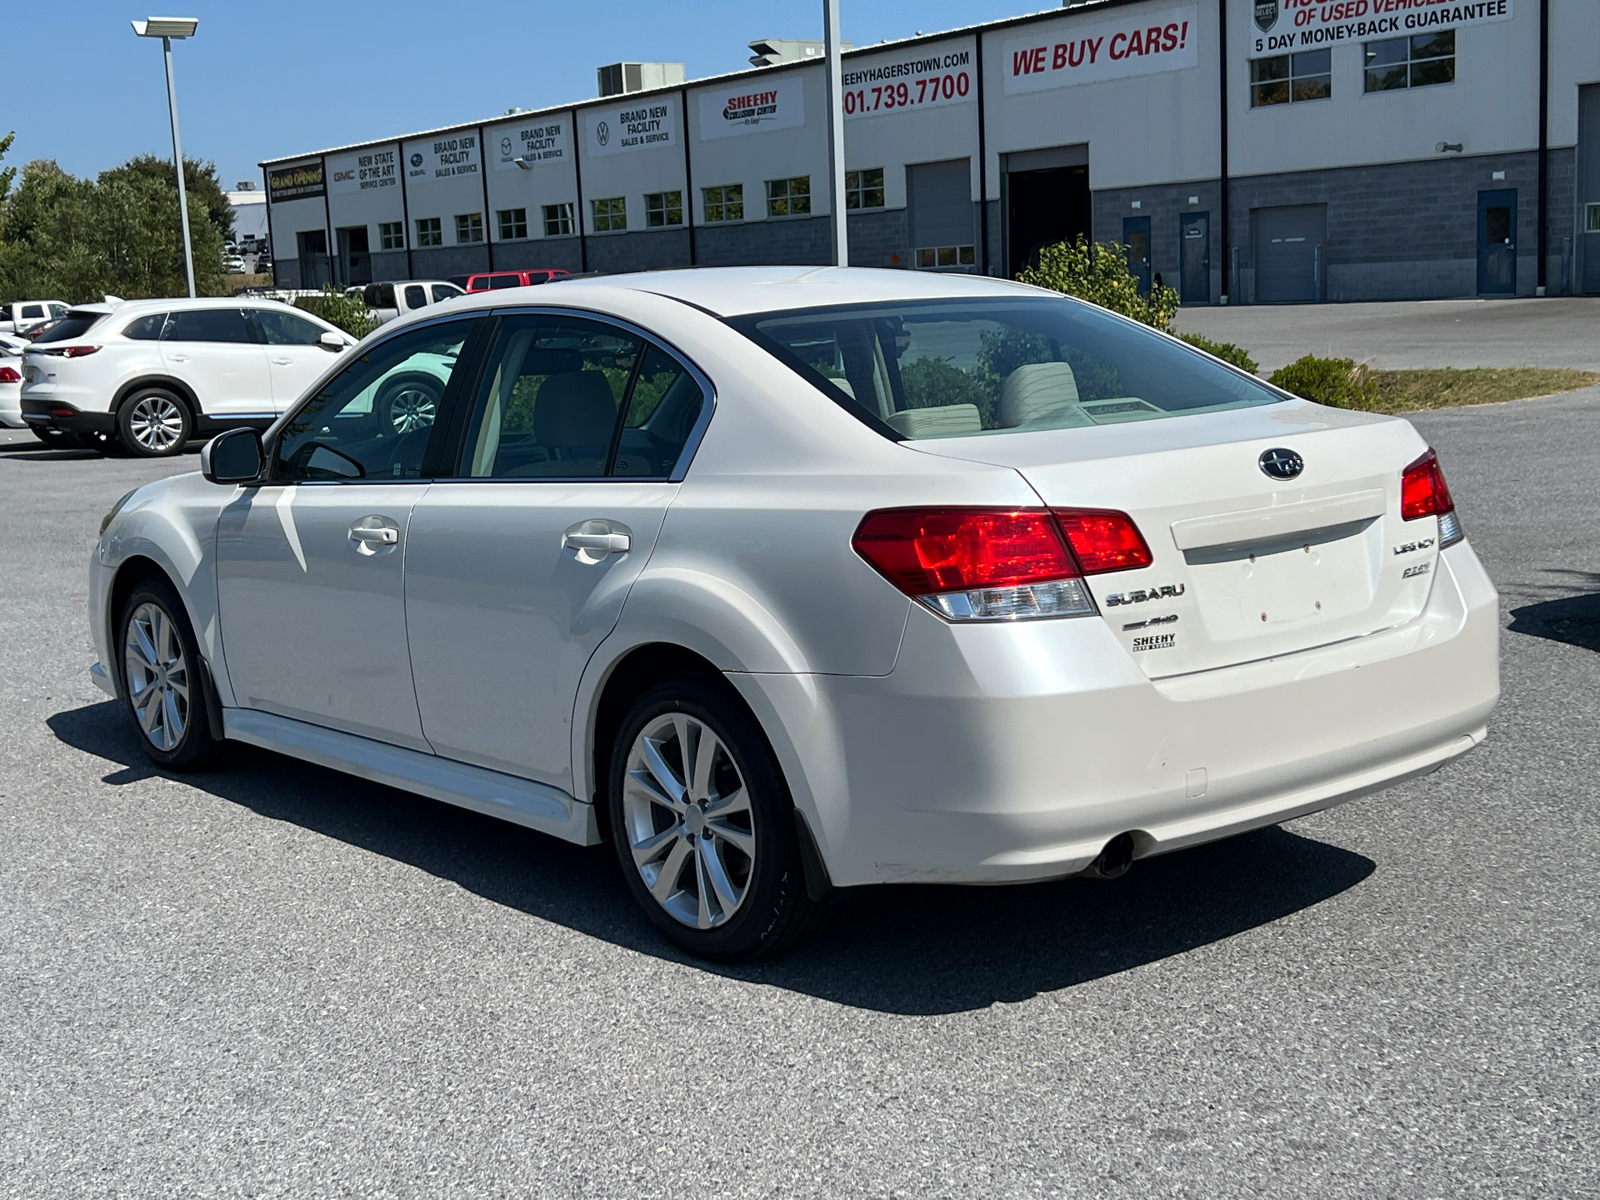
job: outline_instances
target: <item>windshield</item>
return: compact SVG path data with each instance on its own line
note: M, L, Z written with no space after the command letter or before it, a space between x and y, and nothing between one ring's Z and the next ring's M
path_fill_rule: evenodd
M89 311L73 310L34 339L35 344L41 344L73 340L83 336L108 315Z
M1284 398L1262 384L1187 347L1091 305L1062 298L1002 297L940 301L915 301L747 315L730 322L890 437L922 439L1113 424L1276 403Z

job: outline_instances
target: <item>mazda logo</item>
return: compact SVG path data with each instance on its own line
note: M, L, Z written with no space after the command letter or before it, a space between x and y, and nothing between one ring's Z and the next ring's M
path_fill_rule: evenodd
M1273 479L1286 481L1298 477L1304 469L1304 461L1298 453L1285 448L1273 448L1265 451L1259 457L1259 465L1264 474Z

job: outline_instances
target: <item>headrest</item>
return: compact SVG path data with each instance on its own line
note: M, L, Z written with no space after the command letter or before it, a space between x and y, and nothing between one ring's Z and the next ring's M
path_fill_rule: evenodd
M551 375L541 383L535 398L534 415L534 437L540 446L558 448L609 446L618 407L604 372L578 370Z
M999 427L1014 427L1042 418L1053 411L1078 402L1079 394L1071 367L1065 361L1025 364L1014 369L1004 382L997 415Z

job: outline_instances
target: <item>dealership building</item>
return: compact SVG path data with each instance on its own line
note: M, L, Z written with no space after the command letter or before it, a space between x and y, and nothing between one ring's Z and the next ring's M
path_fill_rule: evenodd
M1125 244L1135 271L1180 289L1184 303L1267 303L1600 292L1600 0L1091 0L1063 9L849 51L843 61L849 248L853 265L1014 275L1040 246L1078 236ZM277 283L301 287L544 267L603 272L699 265L831 262L826 64L812 56L693 82L659 72L615 71L642 90L264 162Z

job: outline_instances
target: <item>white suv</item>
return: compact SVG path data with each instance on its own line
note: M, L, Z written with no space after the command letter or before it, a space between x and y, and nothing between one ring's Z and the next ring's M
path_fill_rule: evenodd
M23 361L22 418L43 437L55 430L73 444L109 449L116 445L140 457L177 454L193 436L246 424L264 429L356 340L310 314L275 301L217 298L153 300L76 306L26 349Z

